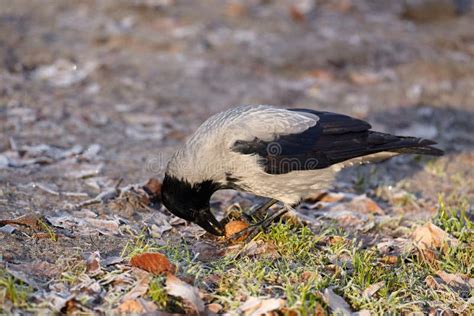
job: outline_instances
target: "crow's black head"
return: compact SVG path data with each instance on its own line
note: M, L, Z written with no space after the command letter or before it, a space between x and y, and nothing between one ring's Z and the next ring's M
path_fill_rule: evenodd
M179 217L197 224L210 233L216 235L223 235L224 231L222 226L216 219L210 210L210 206L209 202L212 194L219 189L219 185L210 180L205 181L195 184L191 184L184 180L173 177L165 174L161 190L162 201L165 206L170 212Z

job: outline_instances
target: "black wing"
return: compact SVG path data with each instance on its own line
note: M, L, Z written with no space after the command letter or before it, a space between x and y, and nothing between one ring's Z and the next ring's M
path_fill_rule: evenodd
M444 151L428 146L436 143L432 141L413 137L404 137L371 131L371 126L367 122L344 115L328 112L323 112L306 109L288 109L292 111L306 112L317 115L320 119L316 125L299 134L285 135L277 137L272 141L263 141L257 138L251 141L237 140L231 150L244 154L255 154L261 157L261 162L268 174L282 174L295 171L321 169L346 160L385 151L405 153L412 153L434 155L442 155Z

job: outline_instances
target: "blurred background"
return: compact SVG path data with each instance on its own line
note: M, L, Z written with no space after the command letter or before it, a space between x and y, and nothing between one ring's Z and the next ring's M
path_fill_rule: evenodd
M224 1L142 0L64 1L0 0L0 182L4 188L0 201L10 212L17 213L18 207L53 209L56 197L46 194L30 183L44 183L46 190L84 192L91 196L123 177L125 183L141 182L152 176L160 177L167 157L192 131L210 115L236 105L262 103L288 107L304 107L340 112L369 120L376 129L404 135L414 135L437 140L449 155L428 165L427 171L414 174L418 164L413 158L401 158L385 165L383 176L388 183L395 183L401 175L410 177L410 190L422 193L435 201L439 192L472 197L474 129L474 17L469 0L416 0L394 1L354 0L312 1L232 0ZM74 162L62 159L69 155L81 155ZM365 175L355 174L352 185ZM20 202L15 198L27 191Z

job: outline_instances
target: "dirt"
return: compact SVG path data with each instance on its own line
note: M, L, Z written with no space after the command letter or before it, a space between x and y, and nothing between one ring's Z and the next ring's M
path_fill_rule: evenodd
M471 210L474 199L474 13L410 20L401 1L381 4L376 1L354 0L339 6L324 1L307 12L291 12L291 1L116 1L0 1L0 220L32 213L48 216L90 210L100 218L118 218L138 232L156 210L124 211L106 203L77 208L69 206L91 198L122 180L121 186L145 182L152 177L160 179L169 156L199 124L212 114L240 104L268 104L287 107L305 107L344 113L366 119L378 130L435 139L447 153L435 162L414 157L400 157L378 165L345 170L336 184L337 191L364 192L374 196L390 212L401 212L414 219L426 219L433 215L439 194L449 197L467 199ZM0 233L1 260L12 263L39 260L55 263L59 259L97 251L111 256L118 255L130 237L124 230L110 236L99 233L90 236L60 237L55 243L50 239L33 239L27 229L22 233ZM41 144L67 149L82 145L82 152L45 163L34 163L23 166L2 166L2 153L21 161L31 154L25 147ZM415 195L423 206L413 209L395 210L390 199L376 193L381 186L400 188ZM233 198L224 193L215 195L216 205L227 206ZM87 158L83 152L93 144L99 144L99 152ZM83 177L70 175L72 171L83 171L88 168L98 169ZM49 191L38 187L38 183L53 189ZM244 195L236 198L246 204Z

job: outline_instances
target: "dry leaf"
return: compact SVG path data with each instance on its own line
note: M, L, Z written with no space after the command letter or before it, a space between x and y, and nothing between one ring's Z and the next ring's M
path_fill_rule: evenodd
M346 13L353 9L353 5L352 0L334 0L332 1L328 1L328 8L339 12L342 13Z
M89 164L83 163L66 173L66 177L72 178L75 179L81 179L88 178L96 176L100 174L104 167L104 163L96 164Z
M446 246L455 246L459 243L458 240L453 237L447 233L437 226L431 223L428 223L418 228L412 233L411 237L414 241L416 246L422 251L442 248Z
M190 285L179 279L175 276L168 273L166 281L166 290L168 294L173 296L180 297L192 306L195 311L199 312L203 312L205 308L204 307L204 303L200 297L198 289Z
M136 269L138 270L134 270L134 272L136 276L137 282L133 288L122 298L122 302L124 302L128 300L132 300L142 296L146 294L148 290L150 281L151 281L152 277L150 274L143 271Z
M31 261L27 263L13 264L9 264L9 270L21 272L27 275L35 278L50 279L57 277L62 271L62 267L55 264L49 263L45 261Z
M380 207L375 201L371 199L364 195L354 198L354 202L359 202L363 204L366 210L372 213L383 214L384 214L383 210Z
M135 314L142 314L151 313L157 310L157 308L156 304L150 301L146 301L142 299L135 299L131 300L127 300L120 304L116 310L118 313Z
M87 258L86 263L86 272L90 275L96 275L100 273L101 272L100 259L100 254L97 250L96 252L91 253L89 257Z
M119 222L117 219L113 220L108 220L92 218L85 218L83 220L89 229L93 229L94 228L100 233L104 235L115 235L119 233Z
M304 271L300 276L300 278L301 282L305 282L312 278L314 278L316 275L316 273L311 271Z
M285 300L281 299L267 299L262 301L259 307L259 308L251 313L249 314L252 316L262 315L270 312L279 310L285 306L286 302Z
M324 82L330 82L334 81L335 75L334 77L334 73L328 70L322 69L316 69L309 72L309 76L310 76L317 79L318 80Z
M270 299L261 299L254 297L250 297L247 301L240 306L238 310L242 313L247 316L253 316L262 315L272 311L279 310L285 306L286 302L285 300L272 298Z
M379 77L376 73L365 71L361 71L363 72L353 72L349 73L349 78L352 83L359 85L370 85L379 82Z
M442 282L443 281L449 286L455 289L455 290L469 292L472 286L471 285L472 281L466 276L462 275L458 273L454 274L445 272L440 270L435 273L441 278Z
M384 212L376 202L364 194L362 195L356 196L351 199L350 202L347 203L346 208L350 209L352 211L361 212L359 213L365 214L370 213L374 213L383 215L385 213Z
M205 262L209 262L215 260L220 257L224 254L224 250L217 247L215 243L212 244L204 241L198 241L192 245L192 249L194 254L195 254L197 260Z
M160 200L161 192L161 187L162 185L160 181L154 178L150 178L147 182L143 187L143 188L148 195L150 195L151 199L154 203L155 200Z
M362 292L362 296L367 299L371 297L380 289L385 285L385 283L384 281L380 281L380 282L373 284L368 287Z
M328 288L324 290L324 294L323 295L324 299L334 313L334 314L341 315L351 315L352 312L350 307L348 303L344 300L344 298L336 294L332 289Z
M289 13L293 21L297 22L301 22L305 21L305 16L303 12L295 5L291 5L289 9Z
M143 308L143 307L138 300L127 300L120 304L118 308L118 312L123 313L143 313L145 312Z
M176 267L169 261L165 255L158 253L141 253L143 254L136 255L131 258L130 263L131 265L152 273L156 275L169 272L170 273L175 273Z
M217 314L222 311L223 307L223 306L217 303L212 303L207 305L207 310L213 313Z
M225 227L225 235L228 239L229 238L243 230L249 226L247 223L242 221L236 220L237 221L232 221L226 224ZM246 240L244 239L248 236L248 232L242 236L234 240L237 241L235 242Z
M378 251L386 257L382 257L381 261L384 262L384 261L388 263L392 262L396 263L397 257L403 254L411 253L414 249L413 243L408 239L398 237L400 238L391 239L377 243L377 247Z
M98 66L97 62L93 61L88 61L82 64L78 64L64 59L59 59L52 64L39 66L32 74L34 79L43 80L47 81L51 86L58 87L68 87L77 83L79 83L86 79Z
M246 7L241 3L233 2L232 2L228 4L225 11L226 15L232 17L239 17L245 15L247 11Z
M439 282L432 276L428 276L425 278L425 282L427 286L433 289L438 289L440 286Z
M398 262L398 258L399 257L390 255L388 256L383 256L379 261L386 264L396 264Z
M280 257L280 256L274 243L270 241L266 242L262 240L253 240L245 245L243 249L241 250L240 255L243 256L254 257L271 258L276 259Z
M78 212L69 213L64 212L55 216L48 216L47 219L53 226L65 229L69 231L73 231L77 234L82 235L88 235L95 234L98 232L104 235L115 235L119 234L119 225L120 223L118 219L109 220L103 219L98 219L96 214L87 209L83 209Z
M33 229L40 229L41 227L41 220L42 220L41 216L34 214L28 214L9 220L0 220L0 226L9 225L14 225L27 226Z
M327 316L326 310L325 310L321 304L317 303L316 302L316 306L314 312L314 314L312 315L319 316Z
M287 316L298 316L299 314L297 310L291 309L284 307L279 311L284 315ZM272 315L280 315L280 313L276 314L272 313Z
M347 242L347 239L342 236L341 236L333 235L335 236L330 236L324 237L321 241L321 243L331 245L335 245L341 243Z

